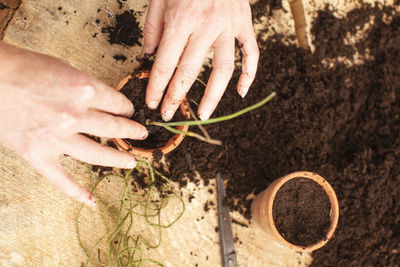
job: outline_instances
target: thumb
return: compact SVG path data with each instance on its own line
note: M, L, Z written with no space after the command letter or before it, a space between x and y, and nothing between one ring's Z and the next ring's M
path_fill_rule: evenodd
M160 41L162 35L164 23L165 1L161 0L150 0L148 11L145 22L143 31L144 37L143 46L141 51L140 56L147 56L155 54L155 51Z
M86 204L90 206L96 206L95 197L88 191L80 185L71 179L65 171L59 162L58 158L50 158L44 159L42 158L35 161L33 165L39 172L50 181L51 185L52 184L62 192L67 195L73 199Z

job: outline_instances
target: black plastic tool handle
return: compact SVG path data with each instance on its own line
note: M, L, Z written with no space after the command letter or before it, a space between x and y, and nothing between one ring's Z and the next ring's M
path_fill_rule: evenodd
M220 231L221 243L222 258L224 267L237 267L236 254L234 244L234 239L232 230L230 214L229 213L229 209L227 205L225 205L224 201L226 194L222 177L219 172L217 175L217 185L218 207L218 211Z

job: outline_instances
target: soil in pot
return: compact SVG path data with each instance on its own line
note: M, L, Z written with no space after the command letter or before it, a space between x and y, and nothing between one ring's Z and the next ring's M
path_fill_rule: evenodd
M331 207L328 195L319 184L309 179L303 178L294 178L285 183L278 191L273 202L273 219L276 227L280 234L289 242L295 245L302 246L309 246L326 239L326 234L330 225L330 213Z
M171 132L162 127L158 126L150 125L146 125L146 120L163 122L159 109L154 110L148 109L145 103L145 92L148 81L147 78L140 79L135 76L139 72L132 73L133 78L128 81L122 88L120 91L122 93L134 104L135 111L131 119L144 125L145 125L148 130L149 134L145 140L141 140L125 139L125 141L129 142L132 146L141 148L148 149L160 148L166 144L168 140L174 136L174 133ZM185 120L184 116L181 114L179 109L178 109L171 121L180 121Z

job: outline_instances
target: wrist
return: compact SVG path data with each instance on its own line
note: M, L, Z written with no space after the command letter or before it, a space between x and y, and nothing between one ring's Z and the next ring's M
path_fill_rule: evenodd
M7 79L12 72L18 67L19 64L18 55L24 50L16 48L1 41L0 42L0 59L2 64L0 64L0 81ZM29 60L25 58L24 60Z

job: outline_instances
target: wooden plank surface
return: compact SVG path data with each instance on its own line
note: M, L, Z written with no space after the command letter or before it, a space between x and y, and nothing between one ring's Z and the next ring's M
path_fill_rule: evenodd
M15 9L19 6L20 2L20 0L1 0L0 3L3 3L4 4L11 9Z
M0 0L0 40L3 36L3 33L5 29L12 17L15 11L18 7L20 3L20 1L18 0Z
M0 9L0 35L4 30L11 17L13 12L12 10L8 8L3 8L5 9Z
M75 231L75 217L79 204L61 194L16 154L4 147L0 147L0 266L80 266L85 257L78 244ZM16 46L65 59L77 68L92 74L110 85L114 85L137 66L136 57L140 51L138 47L128 48L118 45L109 45L105 35L101 34L95 22L98 18L102 25L107 23L107 9L115 13L120 12L117 1L100 2L92 0L84 1L77 0L61 1L41 0L43 1L24 0L6 29L3 41ZM206 213L203 208L206 200L215 200L216 196L207 192L211 188L215 191L215 179L208 186L189 184L183 191L183 195L193 194L196 198L191 202L186 201L187 211L178 223L166 231L160 248L150 252L149 256L162 262L167 266L221 266L219 237L215 229L217 225L217 213L215 205ZM267 239L256 226L245 227L233 224L234 235L241 241L236 244L239 266L307 266L311 260L310 254L300 254L281 247ZM96 236L102 229L99 210L87 208L84 213L83 218L86 228L86 241L90 241L90 236ZM90 174L84 165L68 157L63 157L63 164L70 174L80 183L87 186L90 179ZM111 199L121 186L117 181L112 181L100 190L103 197ZM146 1L130 1L129 8L144 12ZM113 60L114 54L123 54L129 58L124 62ZM234 218L240 221L245 221L240 214L233 213ZM139 17L142 26L145 14ZM138 224L136 229L141 229L142 225ZM280 16L286 16L283 11Z

